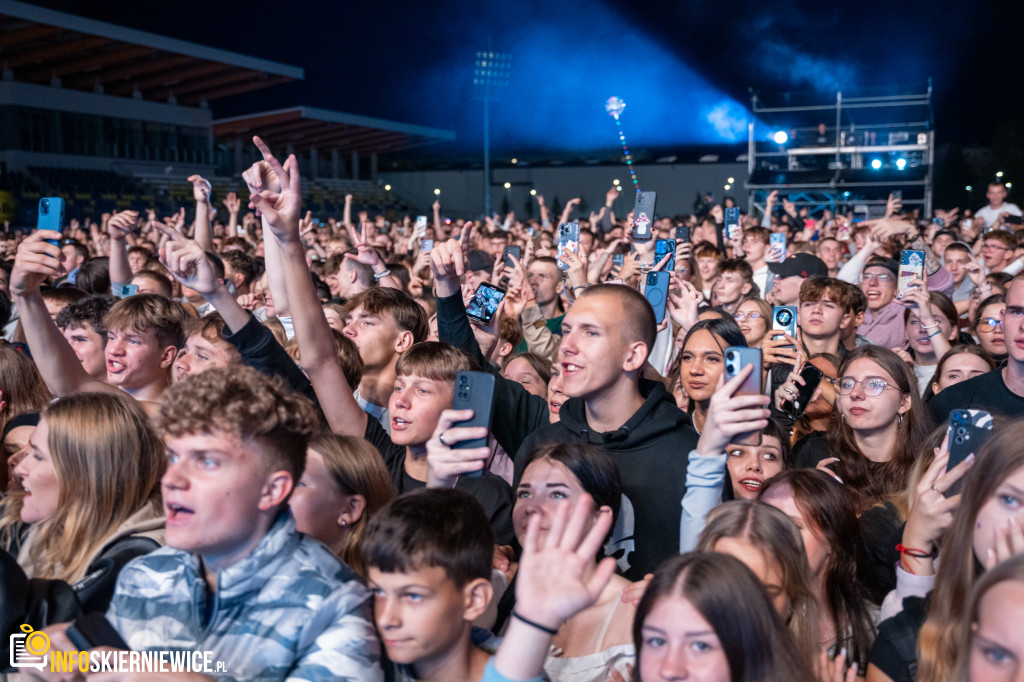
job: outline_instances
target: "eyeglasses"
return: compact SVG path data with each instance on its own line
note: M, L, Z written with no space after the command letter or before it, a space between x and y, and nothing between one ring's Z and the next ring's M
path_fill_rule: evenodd
M899 389L880 377L867 377L862 380L857 380L851 377L842 377L835 382L836 388L838 393L843 396L850 395L856 385L860 383L864 395L870 397L877 397L881 395L886 388Z
M749 319L753 320L760 319L764 316L759 312L752 312L748 313L738 312L734 314L734 320L740 321L745 319Z
M986 332L990 332L1002 328L1002 322L999 318L987 317L979 320L977 327L979 331Z
M861 283L874 280L881 284L892 282L895 278L890 274L880 274L871 273L867 274L862 274L860 278Z
M1009 247L997 244L991 243L983 243L981 247L982 251L989 250L1008 250Z

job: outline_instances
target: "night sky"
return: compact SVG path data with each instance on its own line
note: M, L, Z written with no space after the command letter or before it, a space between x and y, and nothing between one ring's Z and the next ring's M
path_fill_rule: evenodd
M615 149L615 130L603 108L604 99L615 94L629 103L622 122L633 147L667 148L745 140L750 87L767 92L818 91L829 101L837 90L906 85L918 89L933 78L937 142L990 145L994 131L1009 119L1024 117L1020 32L1024 27L1024 2L933 3L920 0L835 3L781 0L770 2L703 0L628 3L521 0L517 2L406 1L367 3L318 1L189 4L144 2L84 3L79 0L45 0L38 5L303 67L306 80L212 105L217 117L303 104L455 130L458 143L431 146L431 154L457 154L480 148L481 104L473 98L471 74L475 51L489 47L514 55L511 82L492 112L492 141L498 151Z

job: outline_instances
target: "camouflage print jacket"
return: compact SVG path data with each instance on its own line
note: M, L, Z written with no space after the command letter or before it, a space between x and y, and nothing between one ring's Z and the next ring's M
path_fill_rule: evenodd
M223 662L225 672L213 675L218 680L274 681L289 680L340 680L375 682L382 680L379 643L372 624L369 593L352 571L320 543L297 532L292 515L283 512L251 555L217 574L217 592L209 596L213 603L206 607L207 590L198 556L166 547L132 561L121 571L107 617L133 651L210 651L212 662Z

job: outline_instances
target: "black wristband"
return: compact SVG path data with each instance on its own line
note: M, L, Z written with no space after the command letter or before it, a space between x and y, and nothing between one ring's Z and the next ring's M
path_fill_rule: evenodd
M553 636L557 635L557 630L549 628L545 626L524 617L515 611L512 611L512 617L530 626Z

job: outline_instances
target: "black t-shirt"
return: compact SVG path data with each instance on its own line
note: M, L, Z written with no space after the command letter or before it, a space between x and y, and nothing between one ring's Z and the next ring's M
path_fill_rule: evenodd
M918 667L917 652L917 642L920 631L927 617L929 598L909 597L903 600L903 610L898 614L884 621L879 625L878 634L869 657L869 662L883 672L894 682L913 682L916 676Z
M504 479L485 470L482 476L476 477L459 476L454 488L475 498L482 506L490 522L498 543L504 545L513 545L514 535L512 520L512 509L514 500L511 488ZM365 437L381 454L399 493L406 492L426 486L426 482L415 479L406 472L404 465L407 454L405 447L394 444L377 420L368 417Z
M1001 368L985 374L972 378L949 387L933 397L928 404L935 423L942 424L948 421L950 411L954 409L981 409L993 414L999 414L1011 417L1024 416L1024 397L1012 392L1005 384Z

